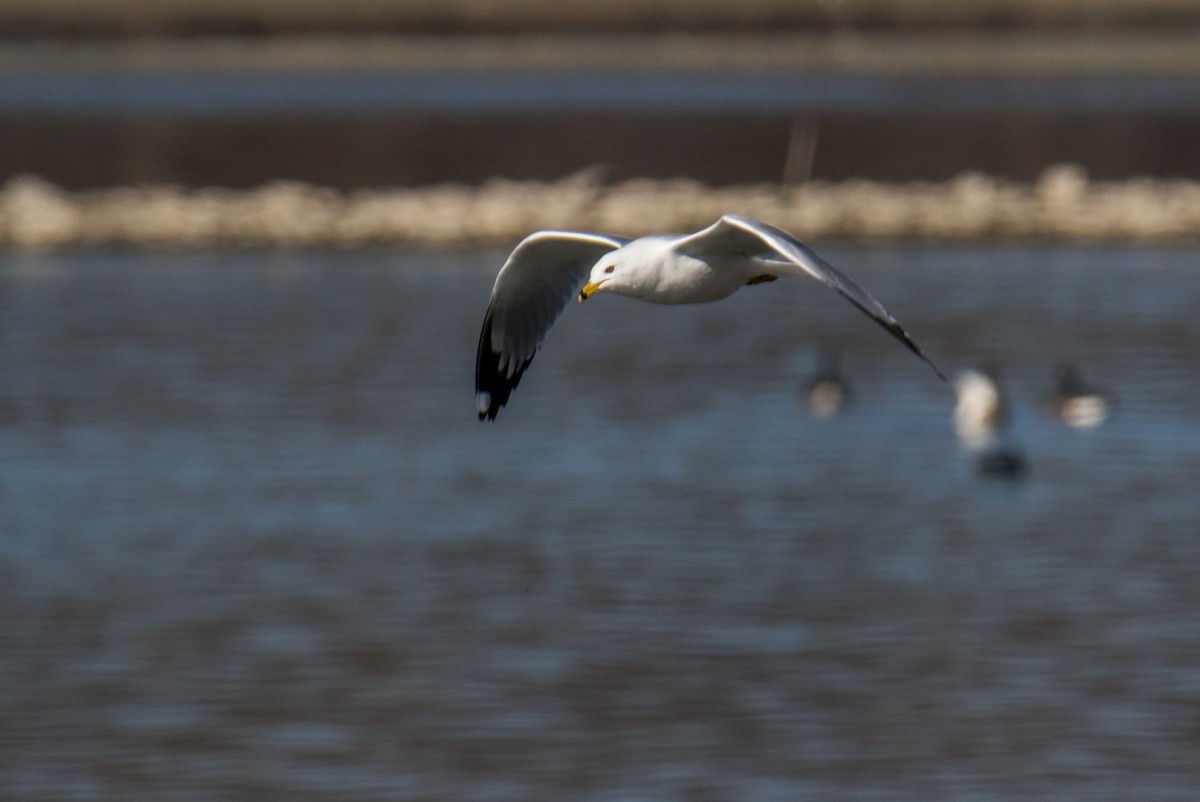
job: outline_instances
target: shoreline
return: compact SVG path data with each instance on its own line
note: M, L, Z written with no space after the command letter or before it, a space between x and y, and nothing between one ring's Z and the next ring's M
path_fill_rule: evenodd
M989 241L1200 242L1200 181L1148 179L1092 182L1078 166L1056 165L1031 184L1003 180L968 172L948 181L892 184L861 180L837 182L814 181L794 186L760 184L715 188L688 180L633 180L607 185L588 172L558 182L489 181L479 185L448 185L344 192L295 182L274 182L248 190L146 186L67 192L33 176L18 176L0 187L0 248L49 249L108 246L159 247L315 247L509 245L539 229L592 230L632 236L651 232L696 230L727 212L763 219L806 239Z

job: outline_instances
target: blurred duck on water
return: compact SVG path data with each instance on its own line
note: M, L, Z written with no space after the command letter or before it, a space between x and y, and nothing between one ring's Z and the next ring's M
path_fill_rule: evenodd
M833 346L821 346L817 352L816 369L805 386L805 393L812 417L821 419L833 417L844 411L851 401L851 390L841 371L839 350Z
M990 365L983 368L966 370L959 373L954 383L957 400L953 415L953 421L956 433L965 450L974 456L977 471L982 475L1016 478L1024 475L1027 465L1021 450L1013 441L1007 430L1011 417L1011 408L997 366Z
M1113 405L1111 397L1100 389L1086 383L1079 368L1073 364L1064 362L1055 367L1053 378L1055 387L1049 401L1049 410L1051 415L1068 426L1078 429L1092 429L1104 423L1111 414Z
M978 448L996 437L1009 421L1011 414L1008 398L1000 379L998 369L992 366L979 369L969 369L960 372L955 379L954 386L957 400L953 415L955 430L961 442L969 448Z

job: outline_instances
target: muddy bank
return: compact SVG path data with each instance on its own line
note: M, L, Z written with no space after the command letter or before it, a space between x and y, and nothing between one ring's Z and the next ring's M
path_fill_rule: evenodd
M97 191L65 192L35 177L15 178L0 188L0 244L19 247L62 247L110 245L210 247L215 246L351 246L404 244L509 243L534 230L550 228L593 230L627 234L696 229L728 211L765 219L808 238L860 238L1156 240L1200 240L1200 182L1177 180L1092 181L1077 167L1062 165L1046 171L1036 183L1022 184L971 173L941 183L812 182L792 188L763 184L716 188L690 181L634 180L606 186L587 174L554 183L494 181L475 186L459 185L345 192L292 182L276 182L251 190L128 187Z

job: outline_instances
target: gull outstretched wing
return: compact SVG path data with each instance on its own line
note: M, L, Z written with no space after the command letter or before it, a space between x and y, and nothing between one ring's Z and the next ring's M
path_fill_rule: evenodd
M725 215L712 225L696 233L680 239L673 247L679 252L702 258L721 254L764 257L795 266L835 290L869 316L930 366L942 380L947 381L940 369L926 356L909 335L882 305L850 278L830 265L809 247L787 233L766 223L735 215Z
M476 394L479 419L494 420L542 344L545 336L571 299L577 296L587 279L591 268L603 254L621 247L628 239L586 232L540 231L526 237L512 252L498 274L484 319L477 352L476 371Z

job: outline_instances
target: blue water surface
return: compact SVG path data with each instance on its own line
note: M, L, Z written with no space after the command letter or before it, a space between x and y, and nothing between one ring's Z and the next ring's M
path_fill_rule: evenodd
M1011 436L1030 464L1023 481L981 476L949 426L953 392L893 340L820 285L762 284L714 306L665 309L602 295L567 313L495 424L476 421L471 377L479 325L501 252L439 251L148 253L101 251L0 255L0 797L18 799L524 800L1189 798L1199 785L1200 707L1200 505L1199 252L1188 248L824 247L823 252L877 295L948 372L991 360L1003 367L1015 408ZM1117 413L1097 430L1072 431L1043 412L1052 368L1070 359L1117 398ZM855 401L839 418L814 420L801 394L820 344L838 346Z

